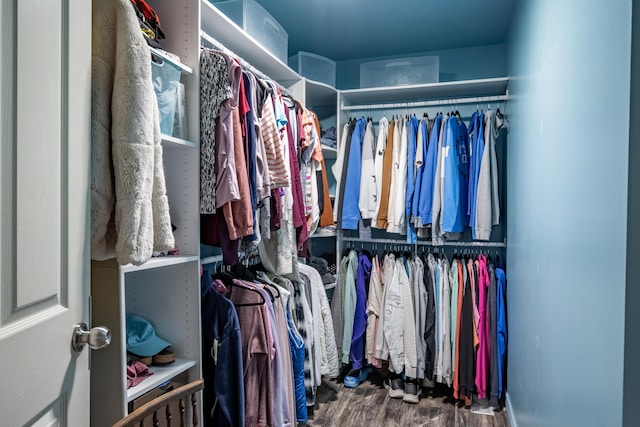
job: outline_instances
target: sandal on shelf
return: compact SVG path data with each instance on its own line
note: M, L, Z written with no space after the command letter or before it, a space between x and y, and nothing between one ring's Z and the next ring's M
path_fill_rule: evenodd
M164 365L172 363L175 361L175 355L171 348L167 347L159 353L153 356L152 357L152 365Z

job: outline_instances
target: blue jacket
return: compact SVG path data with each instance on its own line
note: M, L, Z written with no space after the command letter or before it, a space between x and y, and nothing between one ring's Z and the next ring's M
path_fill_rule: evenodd
M469 216L467 212L469 163L468 154L468 134L465 124L453 116L446 124L445 133L443 137L444 163L444 173L443 214L442 232L462 232L465 226L469 226Z
M405 211L407 228L407 243L416 243L417 239L417 232L411 219L413 200L416 195L415 191L416 185L415 166L415 162L417 146L417 140L419 124L418 120L414 114L409 121L408 132L409 130L408 141L407 179Z
M366 120L361 117L357 122L352 136L347 167L347 172L344 190L342 216L342 229L346 229L357 230L359 221L361 217L358 205L359 201L361 170L361 157L362 145L366 124Z
M411 216L414 218L419 218L419 208L420 196L422 189L423 176L425 169L426 157L429 144L428 129L428 121L424 119L420 122L418 131L422 136L422 153L423 158L421 163L416 170L415 186L411 212Z
M471 143L470 157L469 178L468 207L467 212L469 216L469 222L472 232L472 237L476 239L475 227L477 188L478 180L485 142L484 139L484 114L476 112L473 113L468 131L473 135Z
M203 357L203 377L207 385L204 391L203 412L205 419L205 425L228 426L241 426L245 424L244 419L245 408L244 385L240 327L235 307L231 301L213 289L211 275L205 270L201 280L202 349ZM215 354L218 360L212 359ZM215 406L215 412L210 413Z
M497 320L498 356L498 398L502 397L505 360L507 341L506 306L506 278L504 270L500 268L496 268L495 272L497 284L497 297L496 301L497 309Z
M432 208L436 167L437 163L438 143L442 118L440 113L436 118L434 124L433 129L429 138L428 149L425 159L425 166L423 174L419 204L419 214L423 225L432 224Z

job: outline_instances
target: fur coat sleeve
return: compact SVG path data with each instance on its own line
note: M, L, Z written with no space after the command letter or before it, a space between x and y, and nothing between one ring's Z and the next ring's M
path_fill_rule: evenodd
M129 0L94 0L92 30L92 107L91 252L92 259L101 260L116 257L119 263L140 265L148 260L154 251L168 251L174 247L168 203L165 186L158 109L151 78L151 67L149 49L140 30L137 18Z

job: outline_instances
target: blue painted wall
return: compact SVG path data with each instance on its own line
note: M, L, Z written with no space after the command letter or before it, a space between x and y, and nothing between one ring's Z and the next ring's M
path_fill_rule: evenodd
M630 127L629 146L629 165L635 165L629 168L629 191L627 225L627 276L625 321L625 360L623 424L627 426L640 426L640 414L637 408L637 404L640 398L640 389L637 382L640 377L640 365L637 358L640 353L640 340L638 336L640 325L640 282L637 278L637 267L640 256L640 194L640 160L640 119L640 54L640 8L636 6L633 10L631 85Z
M497 44L485 46L424 52L407 55L381 56L370 58L361 58L336 62L336 86L340 89L352 89L360 87L360 65L364 62L399 58L409 56L439 56L440 81L448 81L474 79L498 77L503 77L507 75L507 66L506 62L507 50L507 44Z
M518 2L509 51L509 68L513 81L509 106L512 128L508 142L508 304L509 310L508 397L512 418L517 426L613 426L622 424L627 219L631 37L631 1L530 0Z

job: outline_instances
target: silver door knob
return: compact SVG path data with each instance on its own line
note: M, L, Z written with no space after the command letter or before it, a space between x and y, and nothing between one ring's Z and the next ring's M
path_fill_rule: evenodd
M94 327L89 330L87 325L84 323L80 323L74 327L74 330L72 338L72 347L74 351L79 352L87 345L94 350L98 350L107 347L111 341L111 331L105 327Z

